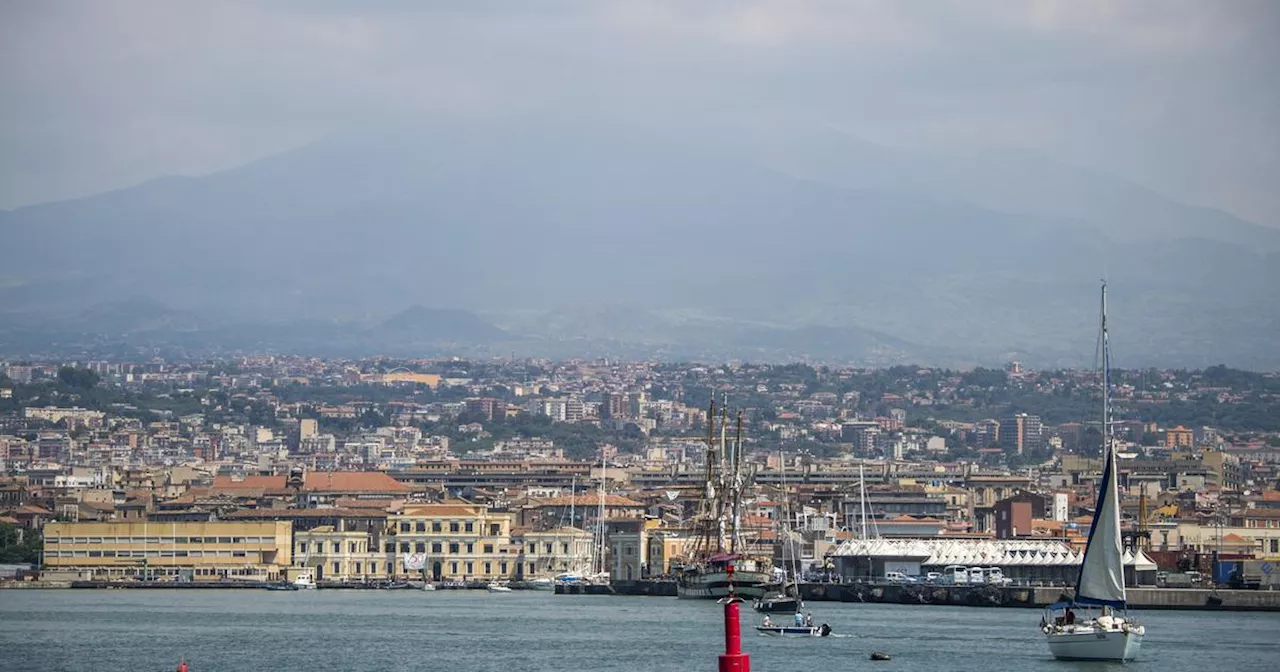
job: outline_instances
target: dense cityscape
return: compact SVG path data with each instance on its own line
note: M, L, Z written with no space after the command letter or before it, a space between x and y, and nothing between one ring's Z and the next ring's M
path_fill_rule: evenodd
M779 559L789 537L798 544L801 575L829 580L883 572L901 557L868 567L842 563L869 534L898 543L955 541L973 549L1001 549L1004 576L1026 581L1066 582L1063 566L1019 561L1029 548L1070 562L1085 545L1102 465L1097 371L1031 371L1011 362L1004 370L864 369L734 363L714 365L606 361L329 360L263 356L204 362L12 362L0 367L1 554L11 581L277 582L307 574L325 585L425 580L453 584L544 581L571 571L607 575L617 582L667 578L691 550L708 446L739 441L750 476L742 525L750 544ZM1280 376L1213 367L1201 371L1114 371L1113 390L1126 547L1159 567L1134 579L1138 584L1271 584L1260 568L1280 559ZM907 563L913 575L942 565L934 558ZM723 418L707 418L713 398Z

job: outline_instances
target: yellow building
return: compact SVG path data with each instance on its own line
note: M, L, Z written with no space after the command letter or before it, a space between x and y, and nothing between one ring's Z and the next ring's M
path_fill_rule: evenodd
M98 579L161 579L220 580L225 577L249 580L278 580L291 562L292 529L289 522L137 522L51 523L44 526L44 571L68 576Z
M593 556L594 535L590 531L569 527L543 531L525 531L513 540L520 550L519 564L516 574L522 579L551 578L563 573L574 572L584 574L590 572Z
M380 549L371 548L369 534L359 530L339 531L333 526L326 525L294 533L294 574L309 573L316 580L349 581L383 580L395 573L394 555L390 556Z
M432 580L491 580L509 577L516 573L519 551L511 542L512 513L492 512L486 506L457 502L433 504L409 504L399 513L388 516L388 534L384 542L384 556L387 561L396 563L396 575L413 576L425 571ZM423 570L407 568L405 561L410 556L422 556Z

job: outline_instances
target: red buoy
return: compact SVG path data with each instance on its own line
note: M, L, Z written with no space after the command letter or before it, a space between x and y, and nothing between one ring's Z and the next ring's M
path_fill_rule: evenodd
M184 658L180 662L177 668L176 672L189 672L187 663Z
M739 605L742 600L733 594L733 566L730 562L726 567L729 584L729 594L724 603L725 653L719 656L718 672L750 672L750 666L749 655L741 652L741 638L739 612Z

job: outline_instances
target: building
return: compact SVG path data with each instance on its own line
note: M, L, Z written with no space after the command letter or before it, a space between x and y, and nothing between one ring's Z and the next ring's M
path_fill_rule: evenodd
M1174 428L1165 430L1163 446L1170 448L1174 448L1191 447L1195 445L1195 432L1180 425Z
M629 407L627 395L624 393L607 391L602 394L602 398L600 408L600 415L601 419L617 419L626 418L629 414Z
M988 447L999 445L1001 436L1000 432L1001 426L999 422L993 419L984 419L974 423L974 437L973 444L979 447Z
M292 537L290 524L286 522L186 522L154 523L142 522L47 523L44 528L44 572L56 576L95 579L159 579L205 581L231 579L268 581L281 580L292 561Z
M395 573L395 561L393 556L381 551L368 533L360 530L343 530L330 525L324 525L294 534L294 562L297 574L308 569L315 580L344 581L363 581L384 579Z
M526 530L513 534L513 544L520 549L519 553L516 578L525 579L556 576L563 573L574 572L585 575L589 573L597 552L595 536L591 532L571 527L563 527L555 529L542 531Z
M28 419L37 419L55 423L65 419L73 421L78 424L84 424L92 426L100 426L105 415L105 412L78 408L40 407L25 407L23 416Z
M1000 423L999 440L1001 447L1019 454L1029 451L1038 451L1044 447L1043 426L1039 416L1022 413L1018 413L1008 417Z
M398 556L402 562L407 556L425 555L411 564L421 562L425 572L434 580L491 580L509 577L516 574L519 550L513 547L511 537L512 513L492 511L486 506L460 502L434 504L408 504L399 512L388 516L388 529L383 548L386 561L395 562ZM408 574L412 571L397 566L397 574Z

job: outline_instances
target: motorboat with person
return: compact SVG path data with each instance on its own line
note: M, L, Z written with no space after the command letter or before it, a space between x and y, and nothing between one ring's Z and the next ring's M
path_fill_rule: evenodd
M811 612L803 614L797 611L790 623L783 622L779 623L774 622L769 614L766 614L761 624L755 628L759 633L769 636L792 637L825 637L830 635L832 631L828 624L815 625Z

